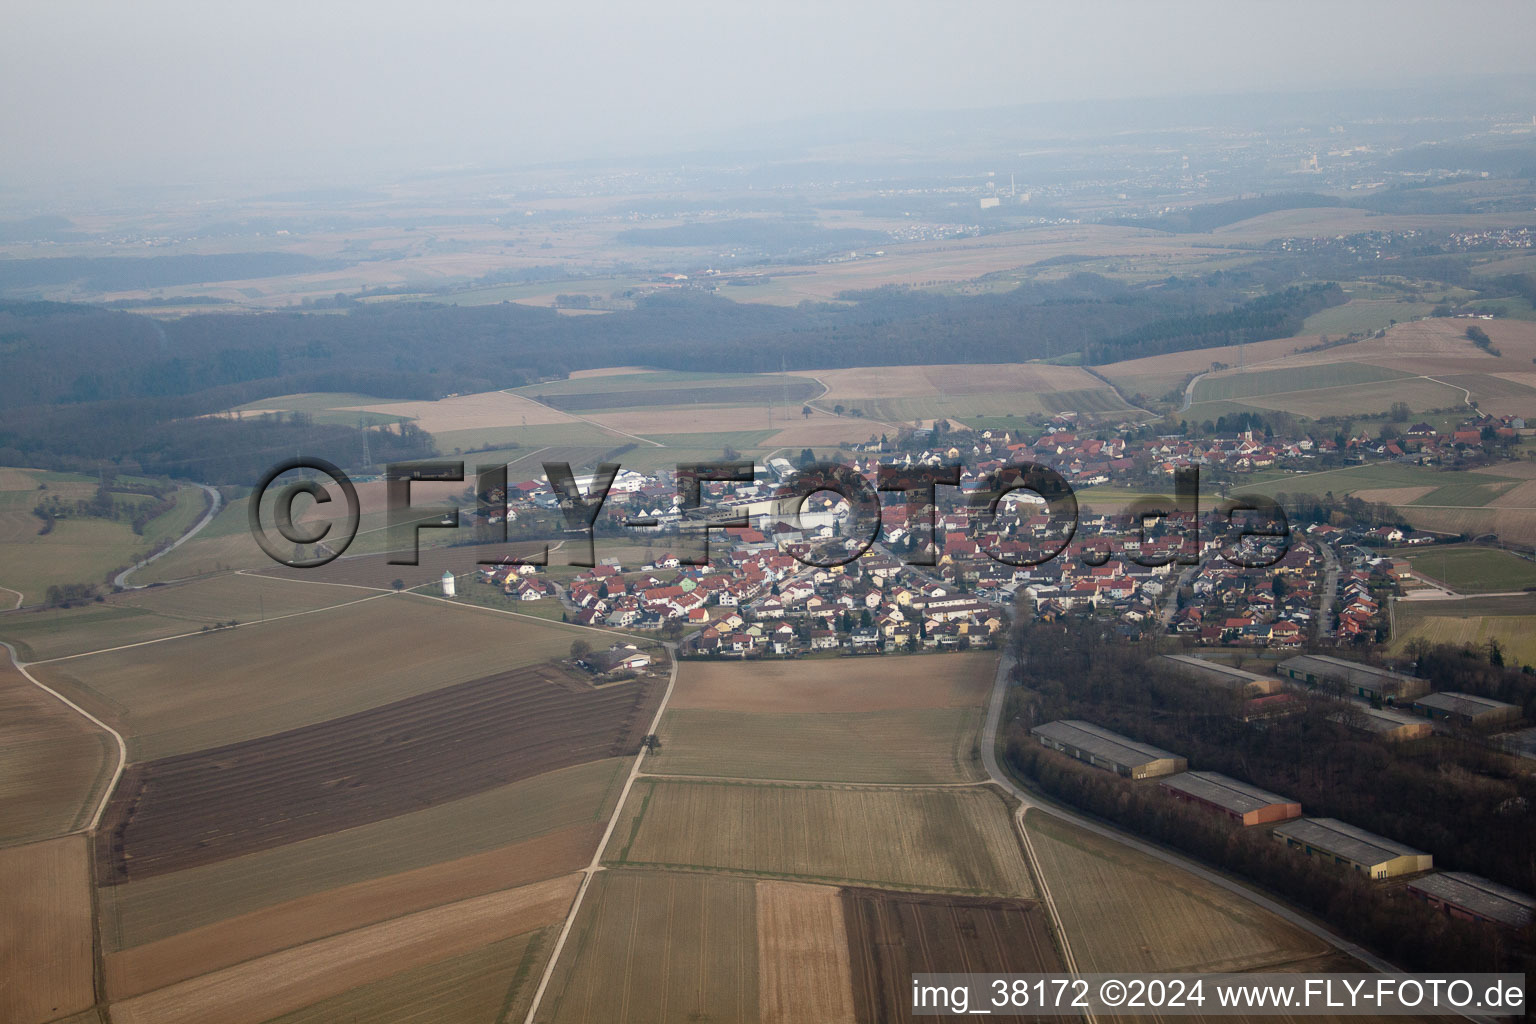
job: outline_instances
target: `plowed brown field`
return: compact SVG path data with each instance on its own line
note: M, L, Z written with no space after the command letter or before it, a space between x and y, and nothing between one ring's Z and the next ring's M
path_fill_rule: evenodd
M530 667L453 686L331 721L220 748L133 765L117 789L103 824L97 850L102 881L115 883L196 866L375 821L574 764L635 752L649 723L660 691L645 680L595 689L548 667Z
M1065 969L1053 944L1043 908L1036 901L983 899L894 892L850 887L842 891L859 1021L874 1024L912 1020L912 975L916 973L1046 973ZM1025 1020L1033 1018L991 1015L988 1019Z

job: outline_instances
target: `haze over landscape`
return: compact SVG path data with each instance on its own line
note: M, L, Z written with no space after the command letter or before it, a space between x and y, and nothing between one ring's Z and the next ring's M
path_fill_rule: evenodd
M882 1023L917 1019L924 974L1160 975L1188 986L1253 972L1282 984L1346 974L1531 973L1536 932L1536 95L1530 3L779 5L269 4L239 7L39 4L10 12L0 56L0 373L0 1021L27 1024ZM1505 1020L1509 1002L1464 1013Z

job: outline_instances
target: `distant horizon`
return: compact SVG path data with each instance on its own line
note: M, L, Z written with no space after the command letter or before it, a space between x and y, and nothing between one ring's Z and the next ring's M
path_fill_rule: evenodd
M278 3L247 11L213 11L168 0L154 0L146 8L22 9L0 45L0 83L15 100L0 116L0 129L15 142L0 165L0 189L58 193L97 185L267 182L346 183L442 168L526 168L573 162L640 160L724 143L732 153L758 135L772 138L822 122L938 118L953 114L1357 93L1367 95L1530 82L1527 41L1536 35L1536 7L1522 2L1481 6L1476 20L1450 17L1440 4L1363 2L1337 10L1318 3L1237 10L1203 0L1169 6L1102 4L1065 8L987 2L961 13L913 4L779 5L770 17L682 1L637 11L599 3L577 27L553 12L474 3L437 11L429 22L407 5L337 3L314 8Z

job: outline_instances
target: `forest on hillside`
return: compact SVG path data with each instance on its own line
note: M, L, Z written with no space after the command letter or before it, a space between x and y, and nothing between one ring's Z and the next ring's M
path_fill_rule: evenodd
M163 427L171 422L192 447L214 441L266 448L281 446L270 423L231 430L193 418L273 395L307 392L351 392L403 399L430 399L563 377L575 370L617 365L747 372L942 362L1018 362L1088 353L1097 360L1292 334L1307 314L1342 298L1335 285L1279 288L1261 273L1248 271L1130 285L1087 273L975 297L891 287L851 294L844 303L805 303L795 309L738 303L699 291L642 297L633 309L585 319L511 303L473 307L404 302L356 305L341 313L199 314L164 320L100 307L39 302L0 303L0 463L72 468L128 460L211 482L212 460L176 462Z

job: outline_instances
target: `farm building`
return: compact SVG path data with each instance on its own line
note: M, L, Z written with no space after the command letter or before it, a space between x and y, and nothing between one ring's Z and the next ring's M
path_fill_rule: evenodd
M1518 891L1472 874L1456 872L1438 872L1406 883L1406 890L1454 917L1501 924L1516 928L1524 928L1530 923L1536 910L1536 899Z
M1346 691L1356 696L1384 701L1412 699L1428 692L1428 681L1418 678L1360 663L1322 655L1300 655L1281 661L1275 670L1281 675L1316 687L1335 680L1342 684Z
M1135 779L1163 776L1183 771L1188 767L1186 759L1165 750L1141 743L1084 721L1064 720L1035 726L1031 731L1043 745L1095 766Z
M1430 722L1409 713L1389 708L1375 708L1363 703L1345 702L1345 709L1330 715L1333 719L1359 731L1371 733L1389 741L1395 742L1426 737L1432 734L1433 728Z
M1404 875L1429 870L1434 865L1431 855L1384 838L1335 819L1320 818L1299 820L1277 826L1273 831L1274 837L1291 848L1304 851L1307 855L1332 862L1366 874L1373 879Z
M1521 719L1521 711L1517 706L1488 698L1456 692L1429 693L1414 700L1413 709L1429 718L1452 722L1456 724L1496 727L1505 725Z
M1188 671L1193 676L1201 681L1230 687L1247 696L1260 696L1272 694L1280 687L1280 681L1274 677L1251 672L1214 661L1186 655L1164 655L1165 659Z
M1275 822L1300 817L1301 808L1299 803L1218 773L1190 771L1174 775L1161 781L1159 785L1175 798L1224 814L1246 826Z

